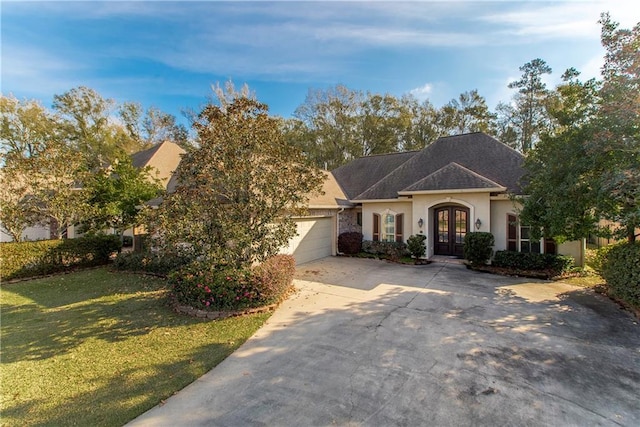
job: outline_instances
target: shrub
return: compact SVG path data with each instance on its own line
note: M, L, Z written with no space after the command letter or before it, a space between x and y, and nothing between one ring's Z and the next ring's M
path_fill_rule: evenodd
M170 254L162 254L158 252L130 252L126 253L121 253L115 258L113 266L115 269L123 271L144 272L165 276L174 271L186 265L191 261L191 257L186 255Z
M362 241L363 235L359 232L343 232L338 237L338 251L345 254L356 254L362 251Z
M295 261L293 257L288 255L277 255L251 269L220 265L216 266L208 265L200 261L196 261L169 275L169 281L172 286L172 294L176 301L181 304L204 310L235 310L263 306L275 302L284 295L291 286L295 270Z
M607 253L605 262L603 263L602 274L607 283L607 287L610 295L623 300L628 303L636 307L640 307L640 242L629 243L629 241L611 246Z
M590 266L600 274L602 274L604 268L607 262L608 252L616 245L607 245L595 250L587 250L586 257L586 264Z
M410 236L407 240L407 248L410 253L414 258L418 259L424 256L426 252L426 248L423 242L426 240L426 236L422 234L417 234L419 235L414 235Z
M394 260L396 260L404 256L408 256L409 254L406 243L400 242L371 241L370 241L362 241L362 250L367 253L384 257Z
M2 261L0 267L0 276L5 280L43 275L63 271L77 267L89 267L107 264L113 254L120 250L121 244L119 236L98 234L74 239L11 243L5 243L1 244Z
M552 276L557 275L570 270L574 263L573 257L569 256L549 254L528 253L509 251L498 251L495 254L492 264L497 267L510 268L516 270L543 271L548 271Z
M490 260L493 251L492 248L495 242L493 234L486 232L470 232L465 235L463 249L465 259L469 261L473 265L484 265Z

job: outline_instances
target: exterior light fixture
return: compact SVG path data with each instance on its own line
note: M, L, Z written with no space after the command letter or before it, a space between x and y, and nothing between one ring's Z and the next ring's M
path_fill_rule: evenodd
M482 224L481 220L478 218L475 223L475 225L476 229L480 229L480 228Z
M418 225L421 229L423 227L424 223L423 219L421 217L418 221Z

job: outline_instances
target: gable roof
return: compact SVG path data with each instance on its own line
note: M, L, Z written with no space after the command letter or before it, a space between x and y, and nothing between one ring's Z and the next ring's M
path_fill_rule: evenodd
M315 194L311 196L308 202L308 209L333 209L354 206L348 201L347 197L333 175L326 171L322 171L325 177L322 188L322 192L319 194Z
M405 193L429 191L475 189L496 190L500 190L504 191L505 188L499 184L476 173L454 162L452 162L441 168L401 191L399 193Z
M353 199L358 195L365 191L418 153L418 151L410 151L412 152L395 153L376 155L358 158L345 165L339 167L333 170L332 173L349 199Z
M478 182L478 175L483 180L492 182L512 193L521 194L521 189L518 183L524 172L523 167L523 155L484 133L480 132L440 138L419 152L415 153L407 160L351 200L362 200L393 199L398 197L398 192L409 188L453 162L477 175L474 180L466 173L461 173L460 169L454 167L441 171L440 175L435 175L419 185L429 188L437 183L443 183L446 177L459 180L456 185L460 185L466 180L471 185L486 185Z
M165 141L150 148L131 155L132 162L135 167L142 168L149 166L153 168L156 176L166 189L185 151L178 145L169 141Z

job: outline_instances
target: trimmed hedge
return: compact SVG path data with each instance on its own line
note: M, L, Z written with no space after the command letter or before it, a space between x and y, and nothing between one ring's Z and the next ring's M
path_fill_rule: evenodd
M491 257L493 251L492 248L495 243L495 239L492 233L486 232L470 232L465 235L463 249L465 259L469 261L473 265L482 265L487 264Z
M196 261L169 275L169 282L172 287L172 295L178 304L184 305L203 310L235 310L265 306L276 302L291 288L295 271L295 259L289 255L276 255L263 263L251 269L240 269L229 266L212 266Z
M338 237L338 251L342 253L352 255L361 252L362 248L362 241L363 237L362 233L358 232L343 232Z
M119 236L99 234L72 239L11 243L4 243L0 244L1 256L0 275L3 280L39 276L67 270L71 268L84 267L91 267L106 264L110 261L110 257L121 249L121 242Z
M517 270L544 271L550 271L554 276L570 270L574 264L574 258L570 256L547 254L529 253L509 251L496 251L492 264L497 267L509 268Z
M174 271L188 264L193 259L185 255L163 254L156 252L125 252L118 254L114 261L113 266L116 270L149 273L165 276Z
M391 258L389 259L396 260L405 256L409 256L410 254L405 243L401 242L370 241L362 241L362 251L371 254Z
M636 307L640 307L640 242L630 243L626 242L610 246L606 253L606 258L602 266L602 274L607 283L608 292L613 297L621 299L630 304Z

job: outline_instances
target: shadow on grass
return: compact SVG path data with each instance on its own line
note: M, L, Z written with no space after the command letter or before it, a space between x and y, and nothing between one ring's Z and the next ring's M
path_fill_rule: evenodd
M54 405L44 399L35 399L15 405L3 405L2 417L5 423L16 425L23 423L30 425L73 425L120 426L170 396L161 394L167 390L178 391L196 379L224 359L234 350L235 346L230 344L211 344L194 349L178 362L155 365L141 372L139 368L122 369L115 375L111 376L108 381L97 385L91 390L78 393ZM120 398L112 398L116 393Z

